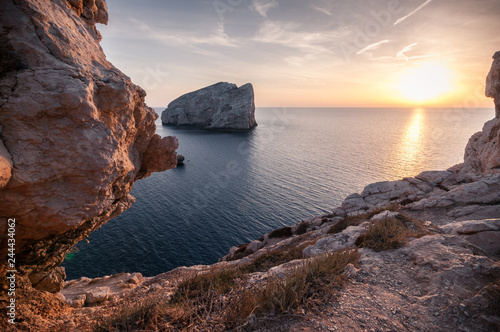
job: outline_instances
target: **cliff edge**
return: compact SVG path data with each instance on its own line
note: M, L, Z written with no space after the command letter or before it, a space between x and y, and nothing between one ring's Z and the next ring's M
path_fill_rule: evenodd
M175 137L162 138L155 134L156 113L144 103L145 91L132 83L129 78L108 62L99 44L101 37L95 26L96 22L106 24L109 19L105 0L6 0L1 2L0 19L0 163L0 247L3 258L7 254L7 220L15 221L15 266L20 276L30 274L34 284L42 281L47 273L62 262L65 252L100 226L130 207L135 199L129 194L134 182L155 172L175 168L178 142ZM7 259L1 259L0 270L5 274Z

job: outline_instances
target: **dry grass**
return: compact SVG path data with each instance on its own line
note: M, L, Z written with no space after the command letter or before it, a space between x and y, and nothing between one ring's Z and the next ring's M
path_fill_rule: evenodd
M232 303L229 307L226 323L228 327L235 327L253 313L263 315L272 314L282 314L301 307L316 308L317 305L331 299L347 280L343 274L345 266L350 263L356 263L359 258L358 250L344 250L333 253L326 254L307 261L292 270L283 278L275 276L270 276L262 289L254 287L245 289L234 298Z
M264 254L258 257L251 262L243 266L242 269L245 273L264 272L271 268L293 260L303 258L302 250L304 249L301 245L288 250L275 250Z
M228 293L234 285L236 281L236 279L242 276L242 271L237 268L231 268L227 269L215 268L216 269L211 269L206 272L201 272L197 273L192 277L183 281L179 285L176 293L172 297L172 302L178 302L187 299L200 296L200 294L208 292L214 292L219 295Z
M178 290L170 300L150 296L140 302L124 303L111 317L99 317L94 326L94 331L139 331L150 330L209 331L233 329L243 324L254 313L261 316L285 313L302 306L311 307L330 298L346 282L342 273L346 265L357 261L359 254L354 250L345 250L338 252L324 255L307 261L292 269L284 277L270 276L264 285L252 285L245 281L242 272L237 269L213 269L203 273L199 273L181 283Z
M179 316L175 312L174 308L168 306L168 302L159 298L147 297L143 301L131 303L126 302L111 316L106 317L101 316L96 319L93 329L95 332L114 331L126 331L151 330L163 328L167 326L167 322L174 317Z
M360 236L356 242L356 245L369 248L379 252L384 250L400 248L406 244L409 238L414 237L420 237L428 233L420 222L409 218L401 214L394 218L389 218L372 225L367 232Z

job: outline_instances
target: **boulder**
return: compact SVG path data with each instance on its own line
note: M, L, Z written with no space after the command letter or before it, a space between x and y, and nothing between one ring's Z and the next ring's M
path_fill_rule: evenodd
M135 200L130 194L134 182L155 172L175 167L178 142L174 137L162 138L155 134L157 114L143 102L147 93L107 61L99 42L101 38L95 27L96 23L107 23L106 4L104 0L26 0L22 1L6 0L0 3L1 32L0 38L0 182L0 230L6 231L7 218L16 218L16 258L18 270L34 273L56 266L63 261L65 252L96 229L128 208ZM6 237L0 237L0 256L5 257L7 248ZM0 267L7 262L2 260Z
M249 83L238 88L235 84L221 82L213 85L184 95L172 101L162 113L161 120L164 125L185 126L193 126L208 129L237 130L248 130L254 128L257 124L255 120L255 110L253 86Z
M143 284L146 279L139 273L121 273L119 274L92 279L84 277L76 280L72 280L64 283L64 288L59 292L66 303L73 307L94 306L102 303L106 301L116 300L131 292L133 290Z
M500 219L488 219L486 220L471 220L451 223L440 227L440 228L444 233L458 236L470 242L483 250L487 253L496 255L500 254Z
M39 290L46 291L52 293L56 293L60 291L63 287L64 280L66 276L64 267L58 267L50 271L42 271L31 274L29 278L34 288Z

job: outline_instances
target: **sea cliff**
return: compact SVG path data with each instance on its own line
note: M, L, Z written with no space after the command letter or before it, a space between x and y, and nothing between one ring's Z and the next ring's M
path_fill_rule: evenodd
M496 116L471 138L465 150L464 162L447 170L423 172L411 178L370 184L360 193L352 194L329 214L313 217L294 225L269 232L260 239L235 247L219 262L210 266L182 267L147 279L137 273L63 282L65 273L57 267L66 251L110 219L128 208L133 201L130 191L134 182L154 172L175 167L177 142L174 137L161 138L155 134L155 112L144 104L145 92L107 61L99 45L100 36L94 24L108 22L105 0L6 0L1 3L0 19L2 23L0 89L0 210L2 234L13 227L16 240L16 325L1 319L0 326L5 330L37 331L192 330L220 331L229 329L287 331L311 330L334 331L390 330L405 331L491 331L500 328L498 299L500 295L500 120L498 114L500 95L500 59L496 52L486 84L486 94L495 100ZM3 309L9 299L5 282L1 298ZM2 253L6 255L7 239L5 235L1 240ZM3 281L8 267L4 258L1 263Z
M1 62L0 81L0 225L1 232L0 245L1 257L6 257L8 245L7 231L12 220L15 224L11 233L15 241L15 266L7 266L7 258L0 261L0 273L4 281L6 269L17 270L18 288L25 283L35 287L50 275L64 278L64 270L55 270L71 247L112 218L127 209L135 200L129 193L134 182L155 172L175 167L178 142L175 137L162 138L155 134L156 113L144 103L145 91L131 82L129 78L108 62L99 44L101 37L96 28L96 23L106 24L108 19L106 2L102 0L49 1L7 0L1 2L0 19L2 31L0 35ZM2 294L1 301L7 301L6 295Z

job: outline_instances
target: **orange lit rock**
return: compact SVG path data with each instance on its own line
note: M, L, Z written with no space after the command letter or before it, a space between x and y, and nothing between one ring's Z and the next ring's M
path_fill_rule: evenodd
M128 77L108 62L99 44L100 36L95 27L95 23L108 23L105 0L68 1L64 0L6 0L1 2L0 19L3 28L0 37L1 58L0 83L0 139L6 147L0 146L0 187L5 186L0 192L0 228L5 235L7 218L16 218L16 249L18 270L48 271L61 262L66 251L97 228L130 207L135 199L129 194L135 181L152 173L176 167L176 138L161 138L155 133L157 114L144 103L145 91L132 83ZM0 243L2 254L7 250L6 239L2 237Z

